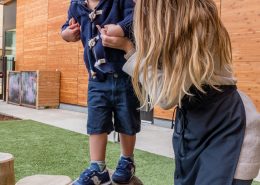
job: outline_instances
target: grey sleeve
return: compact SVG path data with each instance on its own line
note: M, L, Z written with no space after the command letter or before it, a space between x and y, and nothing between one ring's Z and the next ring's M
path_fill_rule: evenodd
M123 67L123 71L125 72L132 77L135 69L136 63L136 53L129 58ZM162 89L163 83L163 73L160 69L158 75L157 81L158 80L158 88L157 96L159 96ZM166 101L167 100L163 99L159 102L159 106L164 109L169 109L176 105L178 102L178 100L174 101L174 104L170 105L167 105ZM149 66L148 71L148 81L151 81L152 77L152 70ZM139 72L139 81L142 85L143 83L143 74L141 70ZM149 94L149 87L148 88L148 89L145 89L148 93ZM149 85L148 83L148 87Z

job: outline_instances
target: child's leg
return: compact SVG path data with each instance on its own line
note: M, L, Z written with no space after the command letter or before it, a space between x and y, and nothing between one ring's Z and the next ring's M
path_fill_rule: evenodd
M136 135L129 135L120 133L120 138L121 152L121 156L118 162L118 164L114 173L112 176L112 180L116 183L121 184L128 184L131 180L135 173L134 151L134 150L136 138Z
M90 157L91 161L105 161L106 150L107 140L107 133L103 133L105 134L101 134L91 135L90 134L89 139Z
M131 80L128 76L123 78L120 74L115 76L116 92L114 97L116 104L115 111L114 109L115 131L120 133L121 152L122 152L115 171L111 179L116 183L121 184L126 184L130 182L135 173L134 152L134 148L136 140L136 135L140 130L140 126L141 122L140 117L140 113L138 109L140 105L138 100L135 94L132 85Z
M133 156L134 150L136 139L136 135L130 136L132 135L120 134L120 139L121 149L122 155L127 157L128 155L128 157Z
M93 161L105 161L106 148L107 142L107 134L114 130L113 126L112 117L112 110L109 96L111 93L111 79L107 78L106 81L101 82L89 81L88 88L88 114L87 133L89 134L89 138L90 160Z
M90 166L82 172L79 178L73 185L82 185L105 184L111 184L111 182L108 170L106 169L105 158L106 149L107 141L107 134L114 130L113 126L112 117L112 111L110 99L111 89L111 82L108 78L107 80L101 82L97 81L89 81L88 86L88 111L87 132L89 135L90 160Z
M90 165L87 169L82 172L78 180L73 183L73 185L84 185L103 184L112 185L109 174L108 170L106 169L105 158L106 149L107 141L107 133L103 133L105 134L90 134L89 139L90 156L91 162L90 160Z

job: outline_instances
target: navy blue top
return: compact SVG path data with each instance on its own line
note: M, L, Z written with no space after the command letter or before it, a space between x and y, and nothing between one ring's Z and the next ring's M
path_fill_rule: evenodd
M84 0L71 0L70 6L68 12L68 18L66 22L62 27L62 30L66 29L69 25L69 21L72 17L80 24L81 28L81 40L83 44L84 50L84 59L85 63L90 75L90 80L100 80L104 79L106 73L123 73L122 68L126 61L124 57L125 51L121 50L103 47L99 32L95 25L99 25L102 27L108 24L117 24L121 26L124 32L126 37L133 39L132 30L133 14L134 8L134 4L133 0L101 0L97 6L94 10L88 8Z

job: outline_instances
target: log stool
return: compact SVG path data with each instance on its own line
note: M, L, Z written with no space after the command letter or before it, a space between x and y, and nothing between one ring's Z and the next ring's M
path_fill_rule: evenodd
M135 176L131 179L130 183L126 184L123 185L143 185L143 184L139 178ZM112 180L112 174L115 172L113 170L109 170L109 173ZM117 184L113 182L112 184L115 185L120 185L122 184Z
M143 185L143 184L140 179L135 176L134 176L130 182L131 183L125 184L123 185ZM112 185L122 185L120 184L112 183Z
M70 185L72 181L70 178L71 177L66 176L48 175L35 175L33 176L29 176L22 179L17 182L16 185Z
M127 184L123 184L126 185L143 185L143 184L139 178L135 176L134 176L131 181L131 182ZM111 177L114 171L113 170L109 170L109 173L112 180L112 177ZM117 184L113 182L112 185L120 185L122 184ZM71 185L74 183L69 184Z
M6 153L0 153L0 185L14 185L15 183L14 166L14 159L13 155Z

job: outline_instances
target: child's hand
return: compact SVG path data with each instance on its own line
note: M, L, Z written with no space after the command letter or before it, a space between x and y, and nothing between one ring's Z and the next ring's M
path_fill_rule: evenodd
M79 28L79 25L74 18L71 18L69 22L69 26L72 30L73 28L74 27L78 26Z
M72 18L69 22L69 26L63 31L62 31L61 35L64 40L68 42L75 42L80 40L80 27L78 23L76 22L74 18Z
M113 24L108 24L107 26L106 24L102 30L103 31L107 32L106 33L106 35L116 37L124 37L124 32L122 28L121 27L121 26Z

